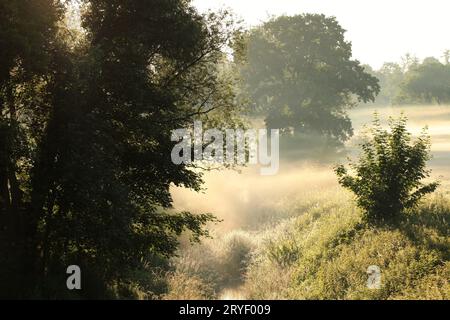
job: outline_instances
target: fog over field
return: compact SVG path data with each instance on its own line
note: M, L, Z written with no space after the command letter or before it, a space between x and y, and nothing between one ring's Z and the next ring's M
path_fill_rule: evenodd
M256 226L290 214L284 210L282 205L300 197L308 197L308 193L317 192L338 187L337 179L333 171L334 165L340 161L345 161L347 156L331 156L327 154L325 163L321 157L298 160L283 157L283 149L280 153L280 169L277 175L271 176L261 176L258 166L252 166L242 167L237 170L228 170L205 172L204 177L205 183L203 191L199 193L182 188L172 188L175 209L197 212L213 212L224 221L217 226L221 230L231 230L242 227L252 229ZM371 125L375 111L379 113L380 117L385 123L389 117L397 117L403 112L408 118L408 128L412 134L418 135L426 125L432 140L432 148L433 158L430 162L430 166L433 170L433 177L441 178L445 182L450 179L450 106L425 105L420 106L371 107L367 106L357 107L349 112L355 129L355 135L346 145L347 153L358 155L357 145L360 140L362 131L365 125Z
M347 156L356 157L359 151L358 146L365 126L372 124L375 110L385 125L389 117L399 117L402 112L409 117L408 130L414 135L418 135L426 125L432 140L433 159L429 163L433 171L432 178L442 181L437 194L450 195L450 106L419 106L385 107L377 108L364 105L349 112L355 129L355 135L345 146L346 152L335 155L327 154L324 158L316 157L293 161L291 157L284 157L281 151L280 171L275 176L260 176L258 167L253 166L241 168L239 172L235 170L227 170L206 172L204 176L205 188L200 194L181 188L172 188L175 209L196 212L212 212L223 221L217 225L211 226L213 238L206 240L201 244L192 246L186 243L181 247L178 258L173 259L174 266L182 275L204 279L215 297L226 300L234 299L265 298L271 299L301 297L301 294L283 292L284 288L292 285L292 270L288 268L279 269L265 258L270 254L271 246L282 250L277 243L290 242L295 238L297 221L304 219L308 220L312 212L319 215L330 215L331 224L340 224L335 219L334 207L342 207L344 222L351 211L347 205L353 197L338 184L333 168L336 163L344 161ZM315 232L326 234L327 229L319 224ZM259 286L260 277L271 279ZM314 230L307 232L307 237L314 237ZM173 281L186 281L175 277ZM196 287L195 297L201 289ZM286 252L282 251L281 256L287 256ZM190 296L181 293L179 297Z

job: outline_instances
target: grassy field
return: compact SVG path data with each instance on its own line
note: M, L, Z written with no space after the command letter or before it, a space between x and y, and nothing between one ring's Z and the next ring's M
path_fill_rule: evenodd
M260 176L257 168L244 168L241 173L230 171L211 172L205 175L206 190L198 194L181 189L173 189L175 208L200 212L212 212L225 221L213 228L214 238L194 246L184 244L177 258L172 261L175 271L169 275L170 291L164 298L169 299L409 299L450 299L450 165L450 106L413 106L400 108L382 108L378 110L382 118L398 114L403 110L409 118L410 131L416 135L426 124L432 137L434 158L430 163L434 179L439 178L442 184L436 193L424 200L419 208L408 214L408 219L398 228L368 228L361 224L361 211L355 206L353 196L338 185L331 167L345 155L357 154L357 146L363 126L372 120L373 108L362 108L351 111L356 134L346 147L347 153L334 156L318 153L312 158L282 157L279 175L269 177ZM367 268L371 265L380 266L382 276L382 288L375 290L367 288Z

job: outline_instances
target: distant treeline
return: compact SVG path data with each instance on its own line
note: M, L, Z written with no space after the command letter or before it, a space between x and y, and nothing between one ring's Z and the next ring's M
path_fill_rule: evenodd
M374 104L379 105L425 104L446 104L450 103L450 50L444 51L444 63L434 57L428 57L421 62L415 57L408 54L403 57L401 63L386 62L379 70L374 70L369 66L365 66L366 70L379 79L381 90Z

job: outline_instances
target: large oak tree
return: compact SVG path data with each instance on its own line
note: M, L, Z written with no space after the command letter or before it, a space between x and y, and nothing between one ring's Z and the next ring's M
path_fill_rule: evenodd
M378 80L367 73L357 60L352 59L351 43L345 40L344 31L335 18L314 14L292 16L283 16L275 18L251 30L244 38L247 48L243 55L237 57L242 66L241 70L244 80L244 87L255 110L263 114L268 127L281 129L298 134L311 133L322 135L342 142L347 140L353 133L351 122L346 111L358 101L368 102L374 99L379 90Z

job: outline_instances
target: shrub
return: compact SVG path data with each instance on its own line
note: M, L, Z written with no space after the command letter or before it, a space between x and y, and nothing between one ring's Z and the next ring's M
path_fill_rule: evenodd
M417 139L413 141L406 127L407 118L402 115L397 121L391 118L389 122L390 131L383 129L376 113L375 116L374 125L371 131L372 135L371 139L361 145L362 155L357 163L350 162L350 168L357 174L354 176L349 174L347 169L342 165L337 166L335 170L341 185L356 194L358 206L365 211L365 220L370 223L376 224L381 222L394 221L407 209L416 207L421 198L427 194L434 192L438 185L437 181L425 185L422 181L430 176L430 171L426 169L426 164L430 158L430 139L425 128Z

